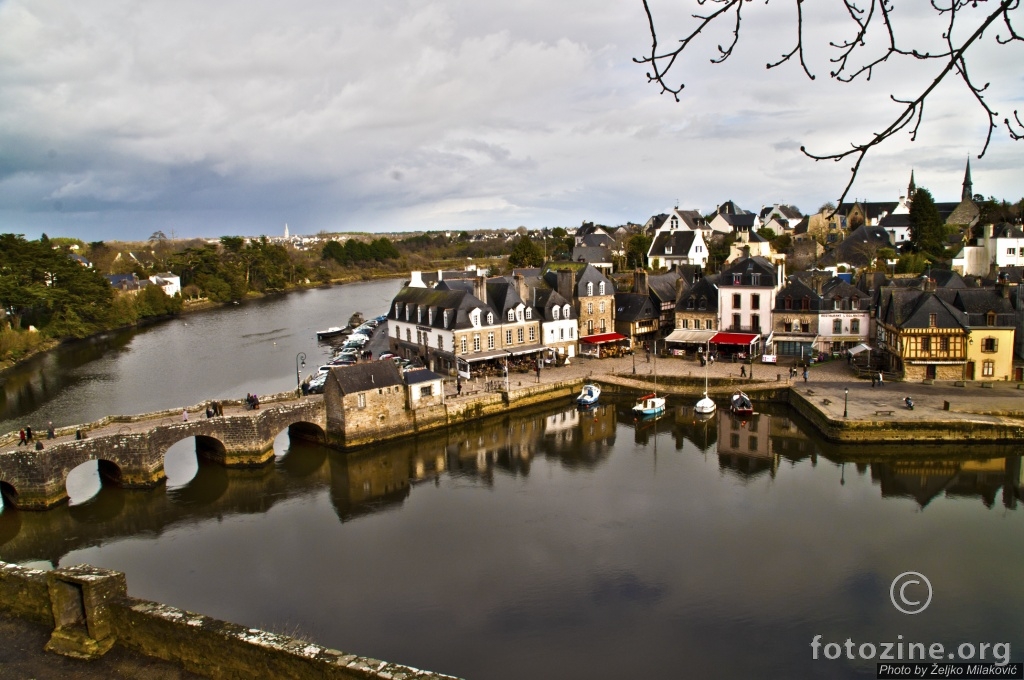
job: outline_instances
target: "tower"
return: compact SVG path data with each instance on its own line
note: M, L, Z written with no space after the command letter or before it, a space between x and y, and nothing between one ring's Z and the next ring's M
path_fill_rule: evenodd
M970 170L969 157L967 160L962 193L962 200L966 200L973 201L973 189Z
M916 186L914 176L914 172L912 168L912 170L908 187L908 191L907 196L908 199L912 199L914 194L916 190Z
M287 223L286 222L284 229L284 238L287 239L289 238L289 228Z

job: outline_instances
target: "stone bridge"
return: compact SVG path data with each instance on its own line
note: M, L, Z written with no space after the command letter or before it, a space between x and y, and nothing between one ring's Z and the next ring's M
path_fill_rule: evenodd
M43 440L44 450L16 448L17 438L6 437L0 444L4 450L0 455L0 490L5 504L24 509L44 509L67 501L66 481L69 473L83 462L97 461L102 482L129 488L144 488L156 486L165 480L164 457L169 447L182 440L195 437L197 455L227 467L252 467L262 465L274 457L273 441L286 428L291 436L326 443L326 413L322 397L316 396L297 398L292 393L263 401L258 410L245 410L242 402L224 402L224 416L202 418L205 405L192 407L189 420L183 422L181 411L174 410L128 417L112 417L83 428L61 428L54 440ZM76 429L83 429L88 437L79 440L74 437Z

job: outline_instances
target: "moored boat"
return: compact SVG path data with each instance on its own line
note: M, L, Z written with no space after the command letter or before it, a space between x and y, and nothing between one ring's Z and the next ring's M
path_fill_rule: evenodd
M634 414L645 416L659 414L665 411L665 405L666 401L664 397L659 397L655 392L641 396L633 407Z
M343 335L352 331L347 327L341 327L333 326L328 329L317 331L316 334L318 340L323 340Z
M745 417L753 415L753 407L750 398L743 391L737 391L731 396L730 409L732 413L738 416Z
M589 383L584 385L580 394L577 398L578 405L584 407L589 407L595 405L598 401L601 391L600 387L596 384L591 384Z

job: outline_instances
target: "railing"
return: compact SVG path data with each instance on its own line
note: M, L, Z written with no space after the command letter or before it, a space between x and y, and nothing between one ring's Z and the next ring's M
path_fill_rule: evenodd
M730 332L740 332L762 334L762 330L760 326L756 326L730 325L729 327L723 330Z

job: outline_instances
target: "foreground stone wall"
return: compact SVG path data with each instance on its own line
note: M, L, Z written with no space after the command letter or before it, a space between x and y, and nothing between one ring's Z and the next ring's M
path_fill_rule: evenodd
M100 657L115 644L180 665L188 671L211 678L276 678L358 680L456 680L447 676L330 649L313 643L221 621L216 619L128 596L124 574L82 565L45 572L0 562L0 608L10 614L55 627L46 650L78 658Z

